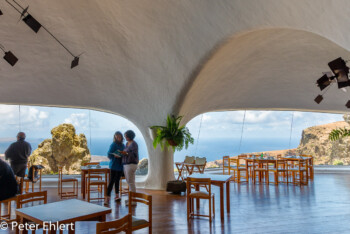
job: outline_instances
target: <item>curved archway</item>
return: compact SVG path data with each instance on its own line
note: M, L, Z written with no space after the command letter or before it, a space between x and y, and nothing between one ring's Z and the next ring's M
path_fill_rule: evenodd
M347 110L343 101L338 100L346 97L340 92L330 92L325 100L321 105L317 105L313 100L319 91L315 84L315 80L319 77L322 71L328 71L327 63L338 56L349 57L350 53L345 49L326 39L313 33L299 30L278 28L280 29L267 29L250 32L231 39L212 56L203 67L190 88L179 112L186 117L185 122L199 114L212 111L243 109L303 110L323 111L327 112Z

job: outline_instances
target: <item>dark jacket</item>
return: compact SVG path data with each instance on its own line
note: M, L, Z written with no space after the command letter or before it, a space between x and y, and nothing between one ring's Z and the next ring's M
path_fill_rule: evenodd
M18 191L18 185L15 178L14 174L10 166L4 161L0 159L0 201L3 200L7 199L16 195Z
M11 164L27 164L28 160L29 155L30 157L31 151L32 149L30 144L24 140L21 139L16 142L12 143L6 151L5 154L5 158L10 160Z
M138 145L134 140L132 143L127 146L126 147L124 150L125 151L129 154L122 157L122 161L123 165L132 164L138 164L139 160Z
M123 143L119 144L113 142L110 146L109 150L107 154L109 159L110 159L109 167L111 170L118 171L123 171L122 158L115 158L115 157L112 153L118 154L118 155L122 156L118 151L118 150L123 151L125 147Z

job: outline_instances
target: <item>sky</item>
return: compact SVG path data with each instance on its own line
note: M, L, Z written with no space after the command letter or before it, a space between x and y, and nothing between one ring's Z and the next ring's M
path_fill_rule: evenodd
M343 120L342 114L332 114L305 112L277 111L227 111L206 113L193 118L187 125L196 143L188 149L175 153L175 159L181 160L185 155L204 154L214 154L211 152L218 152L225 154L243 153L244 150L252 150L259 147L265 150L284 149L297 147L300 141L302 130L308 127ZM14 138L19 130L26 132L28 141L38 144L44 139L51 137L50 130L61 123L72 123L75 127L77 133L85 133L92 153L104 155L107 151L115 131L119 130L123 132L130 129L135 131L140 148L141 157L147 157L147 151L144 140L140 132L132 122L120 116L108 113L83 109L14 105L0 105L0 145L0 154Z

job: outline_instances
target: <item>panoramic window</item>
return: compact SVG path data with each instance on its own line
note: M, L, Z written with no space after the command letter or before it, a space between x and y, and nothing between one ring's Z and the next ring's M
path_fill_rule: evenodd
M233 156L241 154L262 153L268 153L272 155L281 154L308 154L315 155L315 164L340 165L350 164L346 159L346 152L340 153L338 151L342 145L337 142L333 142L328 139L329 132L336 128L340 128L350 125L344 122L343 114L335 114L291 111L227 111L225 112L212 112L197 116L190 121L187 125L195 140L194 144L187 149L180 152L175 152L175 161L183 161L186 155L193 155L206 157L208 162L219 160L226 155ZM346 142L348 141L345 137L342 141Z
M81 159L85 161L86 154L91 154L91 161L107 166L109 162L107 157L107 152L113 140L113 136L116 131L120 131L123 133L129 129L134 131L136 135L135 141L138 143L140 159L148 158L148 154L145 142L141 133L133 123L126 119L117 115L92 110L68 108L44 107L36 106L0 105L0 118L1 122L0 129L0 156L2 156L11 143L16 141L16 134L21 131L26 132L26 140L32 145L32 155L38 155L39 164L50 164L50 160L43 160L42 156L47 157L40 151L39 155L36 150L40 146L45 149L46 139L51 139L55 138L55 142L59 142L57 148L58 152L66 152L66 148L71 146L64 143L63 134L54 136L50 133L54 129L58 130L56 132L68 131L70 129L64 128L56 128L65 124L70 124L74 127L76 136L76 141L79 141L80 148L73 148L73 151L82 151ZM79 167L75 167L68 173L76 174ZM64 157L63 156L56 153L56 157ZM49 173L52 169L43 171ZM79 136L84 133L85 138ZM144 170L141 174L148 174ZM71 157L80 157L73 154ZM51 167L48 165L44 165L46 168ZM84 147L89 150L84 151ZM55 156L54 152L49 152ZM44 142L45 140L45 144L40 144Z

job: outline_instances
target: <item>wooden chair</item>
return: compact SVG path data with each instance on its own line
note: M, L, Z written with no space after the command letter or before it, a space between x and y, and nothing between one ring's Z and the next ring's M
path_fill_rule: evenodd
M215 197L213 193L211 193L211 179L209 178L187 178L187 218L189 219L194 216L210 217L209 218L210 223L212 220L212 216L215 215ZM206 215L194 212L194 202L195 198L197 201L199 205L200 199L205 199L209 201L209 215ZM198 189L203 186L206 186L208 191L209 192L201 191ZM191 192L193 188L196 188L196 191Z
M125 177L121 177L120 179L119 186L119 193L121 197L123 194L128 194L129 192L129 186L127 185L126 189L124 186L123 188L123 183L122 181L126 179Z
M87 190L87 196L88 202L90 202L92 200L97 200L104 199L104 197L103 196L95 198L91 198L91 191L94 191L90 188L93 186L97 186L97 188L101 188L103 188L103 192L101 189L101 191L97 190L99 196L100 192L102 195L102 191L105 196L107 192L108 181L109 169L88 169L87 180L86 186ZM96 180L96 175L100 176L103 178L104 176L104 180L99 180L101 179Z
M130 190L129 195L129 203L132 204L132 202L139 202L148 205L148 222L147 220L138 218L134 216L132 216L132 231L138 230L141 229L148 227L149 229L149 233L151 234L152 232L152 196L147 194L141 193L131 192ZM129 214L132 215L132 207L133 206L129 205Z
M98 162L85 162L87 163L83 163L82 166L96 166L101 164ZM91 180L92 179L102 180L103 179L101 175L90 175L92 176ZM97 189L89 190L91 191L95 191L99 190L97 191L102 192L101 188L99 185ZM87 184L87 175L85 178L85 184ZM85 185L86 190L85 193L87 193L87 188Z
M231 175L230 174L230 156L223 156L223 172L224 176L226 174L225 169L227 169L227 174Z
M38 169L34 167L36 166L40 166L38 165L33 165L31 164L29 162L27 166L28 170L28 175L30 172L30 168L33 166L34 168L33 169L31 175L32 180L28 177L29 175L23 178L23 182L25 186L25 192L28 193L29 191L29 186L31 183L31 192L34 192L35 190L35 183L39 182L39 191L41 191L42 187L42 168ZM39 176L38 178L35 178L35 175L37 171Z
M8 223L11 223L17 220L16 218L12 218L11 220L12 212L12 202L16 202L17 198L15 195L14 197L13 197L0 201L0 221L4 221ZM2 214L2 204L6 204L7 206L7 214Z
M37 202L42 202L43 204L47 204L47 191L41 191L39 192L35 192L18 195L17 194L16 201L16 205L17 209L23 208L23 205L30 203ZM18 223L23 223L23 220L20 220L16 215L16 219ZM16 232L16 234L19 233L19 229L17 227ZM33 230L32 233L35 233L35 230ZM39 228L43 228L41 227L39 226ZM45 232L46 234L46 231Z
M301 155L301 156L309 158L308 165L308 171L309 177L312 181L314 178L314 167L313 156L311 155Z
M195 160L194 165L194 169L192 173L199 172L197 173L203 174L205 170L206 164L207 161L205 157L196 157Z
M184 161L183 164L184 165L183 168L182 172L185 173L187 174L185 175L191 175L193 172L194 167L195 163L195 156L186 156Z
M288 169L287 160L277 159L275 163L273 168L269 167L269 172L273 172L274 174L274 182L277 186L279 183L279 182L287 183L287 184L289 183L288 176ZM279 179L279 178L282 178L281 182ZM281 173L281 177L280 176Z
M253 178L253 183L256 184L256 179L257 175L258 175L259 181L261 184L263 178L265 179L265 183L269 184L269 167L268 163L265 163L260 160L256 160L254 159L252 164L253 164L252 168ZM258 171L258 174L257 173Z
M60 166L58 168L59 175L58 176L58 194L60 197L60 199L72 197L78 197L78 179L74 178L63 178L63 168L64 167ZM63 184L65 183L72 183L72 191L69 191L63 192Z
M112 221L104 222L100 222L96 224L96 234L113 234L123 232L130 234L132 233L132 217L130 213L122 218Z
M248 182L249 180L249 175L248 168L246 164L241 164L241 161L245 159L247 157L243 156L239 156L236 158L232 158L230 159L231 165L230 170L234 171L233 172L233 180L238 183L242 182L241 181L241 176L242 178L241 172L245 172L245 174L244 178L246 179L245 182Z
M290 167L292 166L288 164L288 170L291 174L292 178L292 182L293 184L301 186L302 185L307 185L308 183L308 159L298 159L293 161L294 163L293 167Z

